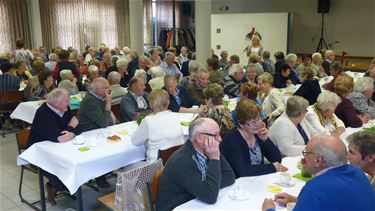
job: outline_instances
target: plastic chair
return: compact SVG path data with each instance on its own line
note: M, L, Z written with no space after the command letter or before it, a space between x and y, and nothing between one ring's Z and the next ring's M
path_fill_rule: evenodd
M32 208L36 210L40 210L39 208L35 206L35 204L40 202L40 200L33 202L28 201L23 197L22 192L23 180L24 170L27 170L33 173L38 174L38 169L36 166L29 164L27 165L23 165L21 166L21 170L19 186L19 196L21 200L21 202L25 203ZM19 154L20 154L25 150L27 149L27 143L29 138L30 130L31 132L31 128L30 126L25 128L22 131L16 132L17 145Z
M20 102L22 101L23 97L23 92L19 91L10 91L12 92L8 92L0 93L0 100L1 104L10 105L9 108L0 108L0 114L12 113L13 111ZM4 125L1 121L1 123L3 130L2 136L5 137L5 130Z
M154 210L153 202L149 202L154 200L150 198L147 189L147 183L152 183L154 176L157 172L163 168L162 162L161 158L155 162L149 163L144 166L127 171L119 174L117 180L116 186L115 203L115 210Z
M174 146L164 150L160 150L159 148L158 153L158 159L161 158L163 162L163 165L165 165L170 156L178 149L183 145L177 145L179 146Z

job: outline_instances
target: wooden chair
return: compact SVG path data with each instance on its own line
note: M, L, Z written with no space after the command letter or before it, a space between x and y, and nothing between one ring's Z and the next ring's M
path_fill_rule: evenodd
M10 114L22 100L23 98L23 92L19 91L10 91L12 92L8 92L0 93L0 100L1 104L12 105L8 107L10 108L0 108L0 114L4 114L8 113ZM3 130L2 136L5 137L5 130L4 125L1 121L1 123Z
M160 170L156 172L153 179L151 183L146 183L147 187L148 197L149 202L149 206L151 210L151 211L155 211L156 210L155 206L157 194L159 186L160 179L163 172L163 169L160 169Z
M33 173L38 174L38 169L36 166L29 164L27 165L23 165L21 166L21 170L19 186L19 196L21 200L21 202L25 203L32 208L36 210L40 210L39 208L35 206L35 204L40 202L40 200L34 202L30 202L25 199L22 194L23 179L24 171L24 170L28 170L28 171ZM17 145L19 154L21 154L25 149L26 151L31 128L30 126L25 128L22 131L16 132Z
M121 114L120 108L120 104L115 104L117 105L112 105L111 109L113 113L117 119L118 120L120 120Z
M179 145L177 146L171 147L167 149L163 150L158 149L158 159L161 158L163 162L163 165L165 165L170 156L178 149L183 145Z

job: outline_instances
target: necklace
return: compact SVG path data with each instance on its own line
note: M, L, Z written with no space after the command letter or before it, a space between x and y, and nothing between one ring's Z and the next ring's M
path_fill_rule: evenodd
M323 127L327 126L325 125L325 121L323 117L319 111L316 105L316 102L313 106L314 111L318 116L320 122ZM337 129L337 124L336 120L332 114L332 117L330 119L331 122L335 129L336 127Z

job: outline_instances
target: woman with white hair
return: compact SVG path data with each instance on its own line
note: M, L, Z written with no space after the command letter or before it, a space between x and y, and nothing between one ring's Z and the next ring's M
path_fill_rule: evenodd
M295 69L296 64L297 60L297 55L293 53L288 54L285 58L285 63L289 65L291 68L291 74L293 74L295 78L296 78L299 80L295 83L299 84L300 83L299 78L299 76Z
M229 75L224 78L222 82L224 90L224 94L228 95L230 99L231 98L234 98L239 97L240 93L240 88L244 73L244 67L240 64L234 64L230 67L229 71Z
M58 84L58 88L62 88L67 90L69 94L70 95L74 95L79 93L79 91L76 83L77 81L77 80L72 73L70 69L65 69L61 71L60 72L60 76L62 81Z
M159 66L154 66L150 68L152 78L149 82L149 84L152 90L157 89L161 89L164 85L164 76L163 69Z
M362 77L364 78L359 78L355 83L353 89L353 91L348 97L349 100L352 101L354 108L361 114L368 114L370 119L375 119L375 104L373 100L371 99L372 95L374 92L374 81L372 78L368 77Z
M306 119L311 125L319 134L330 135L335 135L339 137L345 130L345 125L342 120L339 119L334 113L338 105L341 101L340 97L335 93L327 91L320 94L317 99L316 103L308 107L308 111L305 117Z

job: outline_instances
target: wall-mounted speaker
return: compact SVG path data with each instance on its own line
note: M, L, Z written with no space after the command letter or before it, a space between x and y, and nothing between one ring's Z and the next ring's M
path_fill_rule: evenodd
M330 9L330 0L318 0L318 13L329 13Z
M191 9L191 3L189 2L182 2L182 14L186 16L190 16L192 12Z

